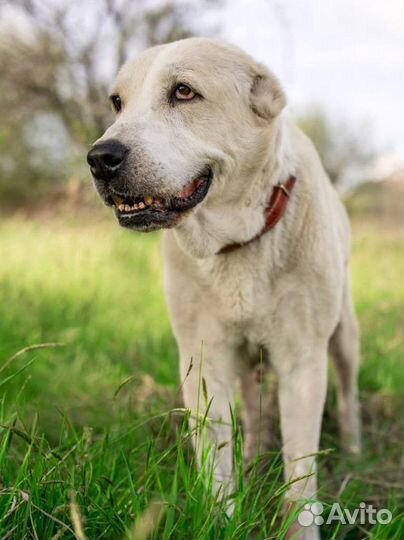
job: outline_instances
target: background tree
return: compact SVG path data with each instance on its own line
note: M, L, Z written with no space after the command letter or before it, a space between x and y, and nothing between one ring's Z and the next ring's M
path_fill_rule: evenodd
M36 191L39 195L51 181L65 180L71 174L88 176L83 157L86 147L103 132L112 119L107 101L108 87L119 66L134 52L149 46L190 36L194 30L191 21L196 20L200 9L214 3L210 0L154 3L154 7L141 0L103 0L87 4L79 0L62 1L48 0L5 0L0 6L1 23L0 58L1 71L0 90L2 97L0 104L0 194L2 198L21 202L25 198L32 198Z
M321 108L314 106L298 118L298 123L305 133L310 137L317 149L322 159L325 168L332 182L336 184L342 183L350 173L354 173L357 169L369 164L374 156L374 152L371 143L368 139L368 133L366 144L363 142L364 135L361 129L357 131L351 127L341 123L339 124L332 121Z

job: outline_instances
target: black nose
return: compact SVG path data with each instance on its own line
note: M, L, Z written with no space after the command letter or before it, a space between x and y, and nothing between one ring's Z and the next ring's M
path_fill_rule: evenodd
M108 180L112 179L116 174L121 166L129 149L119 141L110 139L96 144L87 154L87 161L90 167L92 173L97 179Z

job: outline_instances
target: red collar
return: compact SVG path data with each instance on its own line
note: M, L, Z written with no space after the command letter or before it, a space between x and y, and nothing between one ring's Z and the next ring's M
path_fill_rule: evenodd
M274 186L269 202L265 210L265 223L260 232L248 241L241 243L235 243L227 245L220 249L216 254L226 254L232 252L249 244L258 239L268 231L274 227L282 217L286 209L288 202L296 181L296 176L291 176L283 183L279 183Z

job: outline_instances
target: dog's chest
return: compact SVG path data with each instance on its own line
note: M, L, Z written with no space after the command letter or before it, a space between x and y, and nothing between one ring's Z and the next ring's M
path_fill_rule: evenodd
M205 290L215 311L215 316L219 318L222 322L235 325L248 323L267 314L271 301L271 282L267 268L258 268L252 261L235 258L224 258L201 266Z

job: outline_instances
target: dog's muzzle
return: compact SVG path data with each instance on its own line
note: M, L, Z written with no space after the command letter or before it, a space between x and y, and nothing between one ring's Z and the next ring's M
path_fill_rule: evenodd
M186 213L203 201L209 190L213 176L212 169L208 166L204 168L178 192L167 196L165 189L160 193L155 188L147 193L139 195L139 189L137 185L127 188L132 185L124 177L131 174L124 165L130 149L115 139L98 143L89 151L87 158L98 192L108 206L112 207L121 226L135 230L147 232L163 228L170 228L175 226Z

